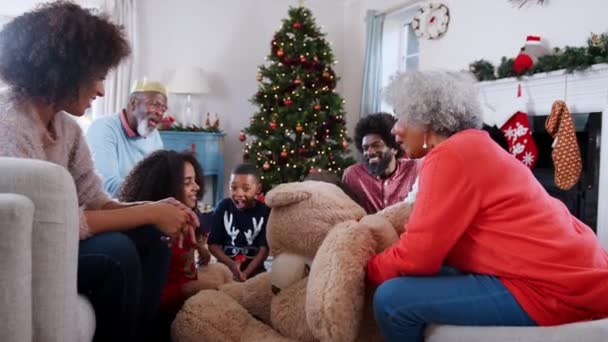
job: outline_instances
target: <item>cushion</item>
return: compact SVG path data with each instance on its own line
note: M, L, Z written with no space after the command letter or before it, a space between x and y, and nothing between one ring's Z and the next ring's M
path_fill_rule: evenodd
M599 320L545 327L487 327L455 326L445 325L431 326L427 329L425 342L480 342L484 341L507 342L578 342L603 342L608 341L608 319Z

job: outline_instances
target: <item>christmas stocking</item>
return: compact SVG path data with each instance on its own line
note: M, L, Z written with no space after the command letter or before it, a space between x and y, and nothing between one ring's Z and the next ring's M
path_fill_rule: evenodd
M501 126L501 130L504 134L507 141L510 153L527 166L532 169L537 160L538 154L537 148L532 137L528 117L524 112L518 111L503 125Z
M555 169L555 183L560 189L567 190L573 187L578 181L580 177L582 169L582 163L574 126L570 113L564 101L558 100L553 103L551 113L545 123L546 130L554 138L552 156Z

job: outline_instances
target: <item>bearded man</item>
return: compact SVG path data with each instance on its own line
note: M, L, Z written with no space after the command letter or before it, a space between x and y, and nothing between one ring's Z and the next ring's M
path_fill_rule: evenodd
M386 113L375 113L362 118L357 124L355 130L355 144L357 148L363 155L364 162L350 166L343 173L342 183L349 189L354 198L369 214L374 213L398 202L403 201L411 190L419 172L419 161L402 158L403 152L391 131L396 121L395 117Z
M101 117L93 121L87 131L86 136L92 155L96 170L103 182L103 187L111 196L116 197L124 179L136 163L152 152L163 149L163 145L160 135L156 129L164 114L167 110L167 89L162 83L145 79L134 82L127 105L121 112L111 115Z

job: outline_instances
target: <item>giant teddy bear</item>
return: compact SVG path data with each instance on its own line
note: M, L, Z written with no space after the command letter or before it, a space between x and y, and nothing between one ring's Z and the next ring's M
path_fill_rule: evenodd
M365 276L366 264L370 257L398 240L411 209L406 203L400 203L370 216L337 186L325 182L307 181L279 185L269 192L266 198L267 205L272 208L267 226L267 239L274 258L270 272L261 274L242 283L234 283L222 286L219 290L204 290L189 299L178 314L172 326L172 339L181 342L210 341L371 341L382 340L374 323L371 309L372 290L366 287Z

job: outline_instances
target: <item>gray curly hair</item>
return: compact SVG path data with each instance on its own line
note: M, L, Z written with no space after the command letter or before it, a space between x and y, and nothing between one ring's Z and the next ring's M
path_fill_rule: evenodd
M466 129L482 127L482 112L473 78L468 74L464 73L441 71L416 71L398 73L392 76L389 83L384 92L387 103L393 106L396 114L401 120L413 125L427 128L442 135L449 136Z

